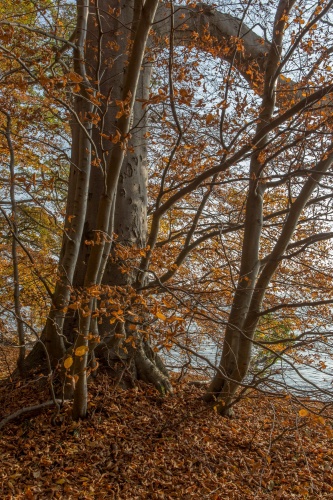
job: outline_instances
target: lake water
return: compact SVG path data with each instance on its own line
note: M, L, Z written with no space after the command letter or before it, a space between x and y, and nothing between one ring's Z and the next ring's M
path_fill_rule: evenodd
M261 384L261 387L271 392L289 392L301 397L307 396L316 399L333 400L333 361L330 355L323 352L308 353L307 357L304 353L301 358L301 362L294 363L294 368L288 363L293 361L285 355L285 361L278 360L260 376L265 378ZM164 355L167 365L175 371L187 370L192 369L209 379L215 371L210 365L218 366L220 358L221 351L215 343L203 342L197 352L198 356L190 352L186 353L180 349L174 348ZM251 372L246 379L250 383L254 372L262 371L265 364L259 363L252 367ZM316 359L311 362L312 357Z

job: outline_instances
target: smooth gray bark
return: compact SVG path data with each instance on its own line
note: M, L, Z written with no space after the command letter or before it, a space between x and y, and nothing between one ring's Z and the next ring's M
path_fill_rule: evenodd
M129 52L125 74L121 100L126 109L121 113L117 122L117 132L119 139L114 145L107 161L105 175L105 186L98 207L95 229L94 242L88 260L84 283L85 288L100 284L97 279L101 276L100 269L104 268L106 257L104 251L106 243L104 236L111 238L112 234L114 214L112 210L114 206L113 199L116 194L117 185L126 150L137 89L149 31L155 16L158 0L147 0L141 8L139 20L134 19L135 23L131 25L134 33L131 47L122 48L124 53ZM77 377L74 393L73 414L73 419L82 418L86 415L87 407L87 367L88 351L83 356L74 356L74 376ZM75 343L74 351L79 348L88 348L88 338L90 322L94 299L90 299L88 303L88 314L79 311L79 331Z

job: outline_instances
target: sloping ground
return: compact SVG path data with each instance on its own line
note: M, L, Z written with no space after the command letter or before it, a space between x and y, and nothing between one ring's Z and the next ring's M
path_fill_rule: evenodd
M0 346L0 380L7 379L14 370L16 368L16 364L18 355L18 347L15 347L1 343Z
M0 469L1 499L119 499L123 500L146 499L307 499L333 498L333 442L330 420L313 415L290 399L270 399L264 396L249 398L238 405L235 417L231 420L222 418L200 400L202 390L187 383L177 390L174 396L162 399L149 387L142 385L136 389L125 391L110 386L106 376L102 375L90 386L91 398L89 419L76 423L71 422L69 405L63 407L56 426L50 424L55 409L49 409L34 417L25 417L7 424L0 432L1 465ZM35 384L29 383L19 387L13 384L0 387L1 418L25 406L29 406L49 399L47 392L36 388ZM333 414L329 407L325 413Z

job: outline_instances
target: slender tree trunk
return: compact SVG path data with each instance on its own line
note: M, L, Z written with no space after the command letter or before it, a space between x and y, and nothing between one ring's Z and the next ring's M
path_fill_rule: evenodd
M77 48L74 52L74 69L80 82L80 88L79 95L75 98L74 115L75 123L72 124L73 139L71 172L70 177L70 189L67 206L63 240L59 263L59 276L53 297L52 306L46 325L45 332L46 344L51 360L54 366L64 355L66 351L66 338L63 334L63 326L73 284L73 278L78 259L86 212L91 165L92 128L91 117L94 107L90 99L91 87L86 70L85 53L89 7L89 0L78 0L77 7L77 27L76 38Z
M257 145L256 151L252 155L249 172L250 181L245 213L245 225L239 278L225 334L219 370L212 380L205 397L206 401L218 400L217 406L219 413L227 415L230 413L233 400L236 391L248 371L250 360L252 340L258 320L257 308L253 308L252 303L254 293L257 289L257 282L260 265L259 255L263 217L263 204L264 184L260 182L263 172L260 155L267 144L268 136L264 135ZM279 64L282 48L282 42L285 23L285 16L292 7L293 3L288 0L280 0L275 17L273 39L266 65L261 111L259 117L256 132L260 132L270 120L274 112L276 79L275 74ZM269 282L268 280L262 293L259 308Z
M19 233L18 234L17 215L17 208L15 188L15 154L11 134L11 117L9 113L2 111L5 115L7 120L7 125L4 133L7 143L9 151L9 163L10 185L11 216L10 220L12 235L12 247L13 279L13 293L15 317L17 326L19 345L19 354L17 362L17 366L20 373L22 374L24 370L25 348L25 334L21 311L20 286L20 280L18 254L17 250Z

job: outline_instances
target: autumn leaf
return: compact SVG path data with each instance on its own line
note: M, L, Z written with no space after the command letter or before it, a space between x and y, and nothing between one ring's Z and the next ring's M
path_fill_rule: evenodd
M121 139L121 135L119 131L117 130L113 136L112 137L111 142L115 144L117 144Z
M83 77L78 74L74 72L70 72L66 75L68 79L69 80L74 83L79 83L83 81Z
M165 315L162 312L158 311L157 311L155 315L156 315L156 317L163 321L165 321L167 319Z
M184 318L177 316L170 316L172 317L168 318L168 322L172 322L176 321L177 322L184 322L185 320Z
M65 369L69 369L72 366L73 362L73 358L70 356L65 359L64 364Z
M67 480L63 478L59 478L61 479L56 480L56 484L61 485L63 485L66 481Z
M68 309L77 310L80 308L80 304L79 302L75 302L71 304L68 307Z
M88 346L80 346L75 349L75 355L79 357L83 356L89 349Z
M215 120L215 116L213 114L209 113L206 117L206 124L208 125L213 121Z

